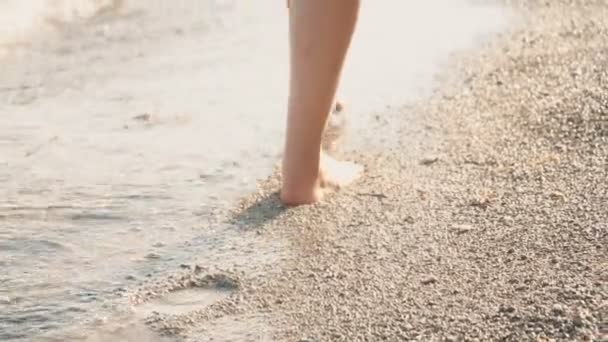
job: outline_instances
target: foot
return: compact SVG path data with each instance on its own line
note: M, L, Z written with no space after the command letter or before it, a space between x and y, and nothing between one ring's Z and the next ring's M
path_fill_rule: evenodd
M308 188L292 189L283 188L281 192L281 199L285 205L293 206L313 204L319 202L323 197L329 193L334 192L356 181L363 174L363 167L355 163L347 161L339 161L324 153L321 153L320 168L317 180L313 186Z

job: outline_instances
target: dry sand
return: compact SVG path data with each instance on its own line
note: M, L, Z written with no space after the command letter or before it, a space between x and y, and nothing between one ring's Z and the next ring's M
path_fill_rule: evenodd
M277 179L273 178L262 185L260 193L245 200L232 218L248 237L252 231L262 239L288 242L293 252L273 265L209 274L200 268L156 292L191 286L216 287L218 282L235 290L232 296L191 314L149 317L148 323L160 332L182 336L189 341L263 341L603 341L608 339L608 104L608 4L604 1L553 1L510 1L524 20L521 25L476 51L457 57L441 87L426 103L385 114L387 119L407 115L421 117L422 125L398 127L402 137L401 145L377 155L354 156L367 165L367 175L359 184L314 206L285 210L276 202ZM133 296L138 303L156 295L145 289Z

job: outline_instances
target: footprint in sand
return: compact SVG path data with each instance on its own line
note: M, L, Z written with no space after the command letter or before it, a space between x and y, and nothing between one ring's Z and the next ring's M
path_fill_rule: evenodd
M232 295L238 288L237 284L231 279L220 274L221 275L208 275L198 280L195 284L188 287L173 290L163 296L151 299L138 305L135 310L141 315L148 316L156 313L164 315L181 315L200 310L226 299Z
M155 299L138 306L137 311L145 315L149 315L154 313L158 313L168 315L180 315L185 314L202 309L229 297L234 291L226 289L189 288L172 292L160 298Z

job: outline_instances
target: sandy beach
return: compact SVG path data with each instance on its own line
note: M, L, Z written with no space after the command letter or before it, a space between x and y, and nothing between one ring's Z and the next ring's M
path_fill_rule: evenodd
M215 203L200 182L221 177L226 169L204 172L186 161L193 157L211 161L189 143L203 123L177 133L170 130L194 119L187 115L143 116L145 105L117 95L133 85L124 81L119 91L110 92L112 67L99 74L100 97L114 98L104 111L130 110L119 121L100 121L98 128L114 140L105 148L121 152L111 166L85 159L81 170L65 169L77 184L94 184L79 207L58 207L37 211L41 203L18 209L23 193L8 191L0 220L18 232L20 222L41 222L55 216L54 224L70 216L73 225L90 224L92 236L107 245L132 243L139 247L120 251L100 249L94 258L75 242L63 248L86 261L75 266L82 274L98 267L85 262L106 258L108 264L121 263L119 268L104 267L87 286L108 286L113 296L96 298L106 304L102 316L76 324L81 310L69 315L75 322L68 332L71 340L94 342L117 341L447 341L608 341L608 57L608 2L565 0L514 0L501 2L514 13L515 23L506 31L494 35L481 46L452 54L440 77L440 85L421 101L372 113L374 135L354 143L374 146L367 150L346 147L339 155L361 162L367 170L363 180L331 196L318 205L287 209L277 201L278 177L275 173L242 199L237 191L226 191L226 207L205 207L199 203ZM35 106L62 110L50 96L68 97L78 93L53 94L54 89L38 89L35 100L27 89L12 89L10 84L0 88L1 100L19 103L21 110L10 113L15 119ZM62 152L49 152L49 143L63 147L80 140L56 139L51 130L42 135L43 147L15 152L35 155L41 165ZM144 150L144 143L155 136L144 129L159 125L166 146L136 156L120 150L121 146ZM87 87L83 69L66 75L57 72L53 84ZM113 175L117 164L130 187L113 187L90 175ZM87 129L67 120L69 111L86 110L81 102L51 123L65 131ZM126 172L133 158L142 163L140 179ZM129 140L114 131L134 130L146 139ZM45 194L62 203L60 185L54 185ZM105 60L122 59L137 66L128 53L102 56ZM0 290L0 307L19 304ZM179 144L190 146L177 153L175 164L164 165ZM135 93L134 97L151 94L162 85L151 85ZM125 230L109 239L103 237L113 224ZM191 112L196 103L187 102L170 113ZM0 315L0 328L22 323ZM48 341L66 341L64 332L48 335ZM166 226L168 230L146 235L145 228ZM9 155L0 157L0 163L17 169ZM57 278L80 279L75 271L58 274ZM170 57L153 66L156 71L168 68ZM186 215L179 225L205 228L180 231L175 222ZM16 183L7 171L0 178L13 187ZM34 82L39 66L34 66L25 79ZM61 48L52 65L62 70ZM174 88L172 96L196 97ZM101 139L102 133L91 132L90 144ZM136 212L138 217L122 220L119 215ZM137 45L142 49L153 42L146 40ZM188 67L199 66L190 55ZM239 123L238 112L228 123ZM131 281L110 286L128 276ZM168 104L158 101L161 113ZM274 160L271 148L265 161ZM71 289L81 294L86 286ZM0 258L0 266L13 264ZM147 77L135 85L152 82Z
M608 142L608 77L605 54L608 7L604 2L574 1L537 2L529 1L511 3L523 20L519 26L476 51L458 56L444 79L443 87L427 102L389 114L417 113L424 118L421 127L401 126L401 146L379 154L355 156L367 164L367 177L357 185L314 207L283 210L276 200L277 181L271 180L261 186L262 192L244 201L234 218L246 229L270 240L288 241L293 255L256 272L221 273L240 284L234 295L195 313L175 316L157 316L150 323L160 331L186 335L188 341L246 340L309 341L601 341L608 339L608 197L607 174ZM226 332L240 329L243 333L231 339Z

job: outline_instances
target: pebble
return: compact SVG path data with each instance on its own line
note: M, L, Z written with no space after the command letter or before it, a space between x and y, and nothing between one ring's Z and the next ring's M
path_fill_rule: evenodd
M161 257L161 255L156 253L150 253L146 255L145 258L148 259L154 260L162 258Z
M420 282L424 285L429 285L434 284L438 282L438 279L436 277L432 276L429 276L425 278Z
M138 121L148 122L151 120L152 116L152 115L148 113L144 113L144 114L137 115L133 117L133 120Z
M458 340L458 338L456 336L452 335L447 335L444 340L446 342L457 342Z
M451 231L459 235L464 234L470 232L474 230L474 228L472 225L466 224L458 224L451 226Z
M439 158L436 156L428 156L422 159L421 158L420 164L425 166L429 166L439 161Z
M559 304L554 304L552 308L552 311L554 315L561 316L565 314L565 308L563 305Z

